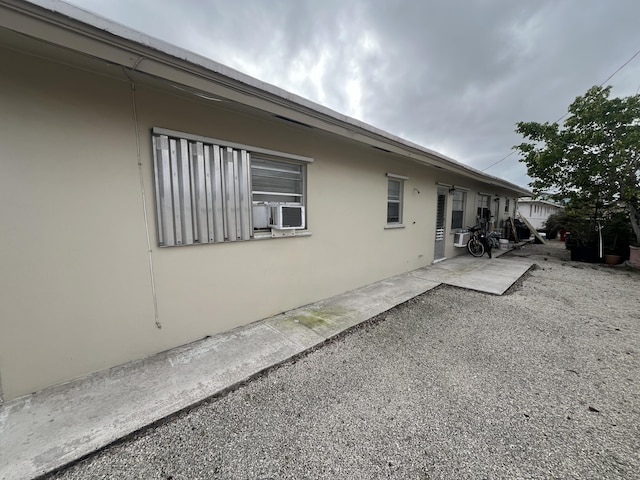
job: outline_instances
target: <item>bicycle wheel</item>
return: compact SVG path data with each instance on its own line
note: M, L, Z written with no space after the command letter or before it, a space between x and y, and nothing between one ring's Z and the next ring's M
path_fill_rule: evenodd
M483 244L476 238L471 238L467 244L467 248L470 254L475 257L479 257L483 256L485 252L485 248Z

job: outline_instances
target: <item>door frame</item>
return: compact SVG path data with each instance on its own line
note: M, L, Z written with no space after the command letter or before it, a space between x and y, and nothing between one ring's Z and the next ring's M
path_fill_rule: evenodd
M448 199L448 189L443 187L438 187L436 193L436 220L434 232L434 256L433 263L436 263L446 259L445 251L446 249L446 230ZM442 195L444 202L442 216L442 224L441 228L438 228L439 220L438 215L440 196ZM437 231L441 229L441 233ZM437 239L441 236L440 240ZM442 255L438 257L437 255Z

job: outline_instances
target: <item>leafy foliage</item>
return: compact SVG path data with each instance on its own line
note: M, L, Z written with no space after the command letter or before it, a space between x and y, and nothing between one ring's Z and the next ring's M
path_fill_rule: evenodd
M557 237L558 233L562 230L569 232L576 238L580 238L586 240L592 240L595 235L590 215L592 212L585 213L582 209L572 209L568 208L560 212L550 215L547 219L544 225L545 232L548 238L552 239Z
M572 103L569 108L569 115L561 126L557 123L518 122L516 131L528 141L514 147L522 154L529 176L533 178L531 185L536 193L547 190L554 190L556 198L569 198L571 203L578 202L582 205L592 205L594 209L619 206L627 210L636 239L640 243L639 213L640 207L640 95L618 98L609 98L611 87L594 86Z

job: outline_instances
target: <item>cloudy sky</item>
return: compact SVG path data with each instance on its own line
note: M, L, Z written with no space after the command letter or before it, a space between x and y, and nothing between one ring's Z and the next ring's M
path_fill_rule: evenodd
M555 121L564 114L572 100L593 85L602 83L640 50L640 0L161 0L71 0L73 4L160 39L192 51L399 136L446 154L461 162L524 186L529 181L516 153L494 166L490 166L509 154L521 138L513 132L517 121ZM640 88L640 54L608 81L616 96L635 95Z

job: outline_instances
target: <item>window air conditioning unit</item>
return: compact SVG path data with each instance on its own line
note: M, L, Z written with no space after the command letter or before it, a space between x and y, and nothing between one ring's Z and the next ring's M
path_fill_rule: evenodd
M297 205L277 205L270 207L270 219L269 226L275 229L283 230L286 229L305 229L305 207Z
M457 247L465 247L467 244L470 238L470 233L468 232L463 232L459 233L455 233L454 236L454 246Z

